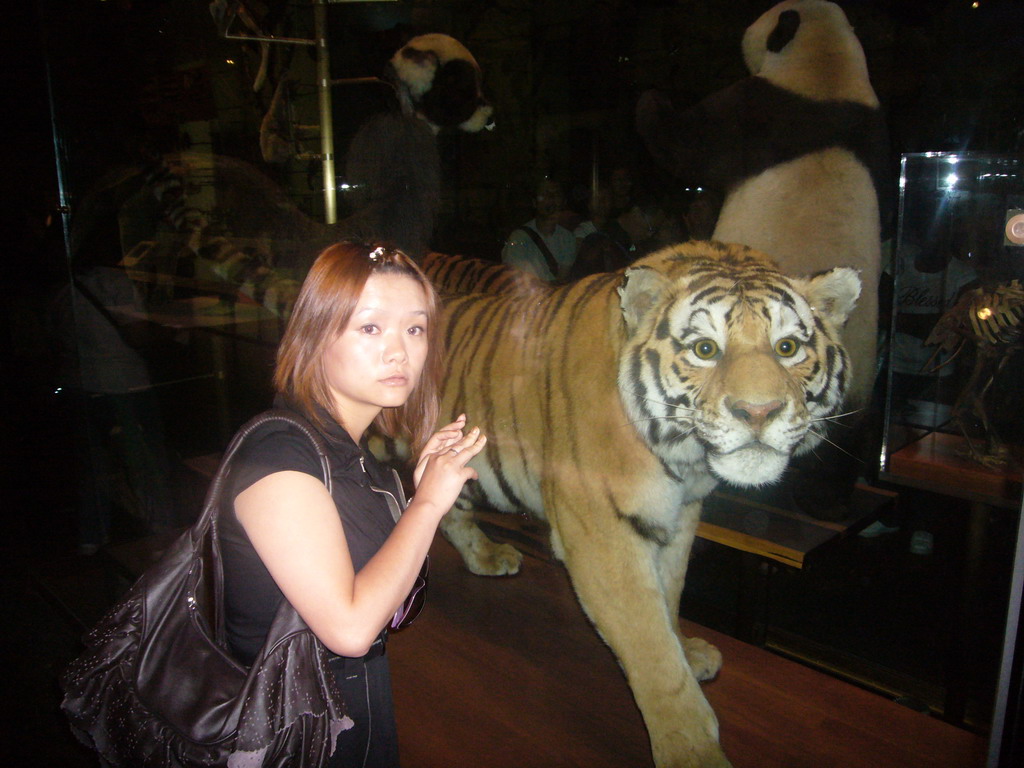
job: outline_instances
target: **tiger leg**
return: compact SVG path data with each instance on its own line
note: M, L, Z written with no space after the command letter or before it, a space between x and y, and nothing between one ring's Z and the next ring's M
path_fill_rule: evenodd
M625 673L648 730L654 761L658 768L729 768L718 741L718 721L702 692L678 637L678 616L669 614L657 563L657 544L639 537L627 523L606 519L602 525L594 525L592 505L588 510L589 524L581 524L570 515L560 515L559 535L564 547L564 560L580 603L605 642L610 646Z
M477 575L488 576L511 575L518 572L522 561L522 554L509 544L495 542L488 538L475 522L472 507L469 502L459 498L456 504L442 520L440 526L441 532L460 554L468 570Z
M722 665L722 655L715 646L698 637L684 637L678 623L680 602L692 547L702 505L699 501L688 505L683 512L680 526L671 542L657 551L657 566L666 601L669 617L676 617L676 625L679 638L692 671L699 681L710 680L716 676Z

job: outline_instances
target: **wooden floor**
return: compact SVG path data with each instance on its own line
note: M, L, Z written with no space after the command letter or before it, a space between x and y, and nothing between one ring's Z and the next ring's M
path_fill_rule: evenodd
M389 645L404 766L411 768L640 768L652 765L646 732L620 669L581 612L561 565L528 556L518 577L487 579L466 572L451 546L439 539L433 548L429 599L423 614L411 628L393 636ZM683 623L688 634L703 636L720 647L726 660L719 677L704 689L719 719L723 748L736 768L980 768L985 764L985 739L724 635Z

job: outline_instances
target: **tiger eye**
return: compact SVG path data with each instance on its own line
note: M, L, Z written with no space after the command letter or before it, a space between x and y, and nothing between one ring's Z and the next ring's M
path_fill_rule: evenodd
M716 342L710 339L704 338L695 342L692 347L694 354L700 359L705 360L709 360L715 357L718 353L718 346Z
M788 358L794 356L800 347L800 342L796 339L790 337L786 337L778 340L775 344L774 349L776 354L780 357Z

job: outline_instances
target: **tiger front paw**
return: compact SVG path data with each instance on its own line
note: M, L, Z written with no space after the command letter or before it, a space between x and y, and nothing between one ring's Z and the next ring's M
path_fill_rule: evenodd
M700 638L684 638L683 645L686 658L696 679L701 682L713 679L718 673L722 665L722 654L715 646Z

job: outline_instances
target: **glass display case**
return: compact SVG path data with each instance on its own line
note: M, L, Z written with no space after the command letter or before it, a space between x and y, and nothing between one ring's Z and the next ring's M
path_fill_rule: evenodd
M945 516L956 519L961 527L959 587L953 601L947 657L945 717L956 720L963 718L972 689L979 683L971 664L980 617L979 596L993 591L991 554L997 531L1018 530L1022 462L1021 437L1024 412L1019 402L1024 342L1024 162L1020 158L964 153L904 154L901 165L899 227L890 267L893 289L888 352L888 382L880 479L902 488L928 491ZM1019 586L1009 602L1008 632L1012 634L1019 603ZM1004 708L1001 703L995 715L998 723Z
M730 77L700 40L727 39L735 75L747 76L733 38L750 2L688 18L702 3L471 4L451 2L362 3L331 0L271 4L274 34L259 35L210 0L88 3L44 0L37 5L47 76L35 99L45 104L46 174L57 172L36 201L27 178L25 199L45 213L46 230L8 260L27 278L10 284L20 330L13 380L46 383L18 416L45 447L17 450L46 470L45 483L25 471L31 502L19 525L40 527L48 551L75 551L88 566L111 569L110 548L189 523L221 451L238 425L271 404L275 353L304 273L319 250L383 207L367 195L369 168L407 188L406 177L392 172L390 140L365 147L363 127L394 106L392 88L379 77L405 31L444 30L465 41L482 66L498 122L495 132L439 133L416 163L434 230L429 249L497 259L506 235L528 218L536 171L566 175L568 201L583 208L599 172L641 192L663 196L670 212L690 199L651 168L634 132L636 92L672 69L690 91L695 75ZM1024 409L1017 400L1024 359L1024 158L972 153L922 153L902 156L899 227L888 268L894 299L880 301L886 392L881 464L879 493L900 497L898 512L910 519L938 493L956 497L941 514L956 524L937 530L931 559L906 547L916 527L863 539L828 520L807 527L836 545L791 569L771 583L777 653L983 733L992 721L994 745L1019 717L1021 665L1016 619L1008 623L1005 684L992 716L996 658L987 649L1002 639L1010 556L988 557L994 577L984 582L985 546L1016 527L1020 506ZM733 582L752 582L767 593L766 563L746 558L743 572L731 557L751 554L709 538L703 583L692 566L687 583L731 619ZM420 237L420 211L401 204L403 235ZM1018 554L1009 608L1019 607L1024 564ZM973 596L985 591L993 608L981 623ZM685 45L672 40L673 30L698 30L711 26ZM59 576L80 594L79 575L62 566ZM993 510L1009 522L994 533L988 522ZM787 508L779 517L796 527L799 518ZM63 482L53 482L51 468L64 468Z
M904 154L901 165L899 230L890 265L894 288L889 343L889 381L882 469L888 478L974 500L1015 508L1020 497L1022 417L1018 399L1024 356L1018 355L1024 342L1024 162L1019 158L963 153Z

